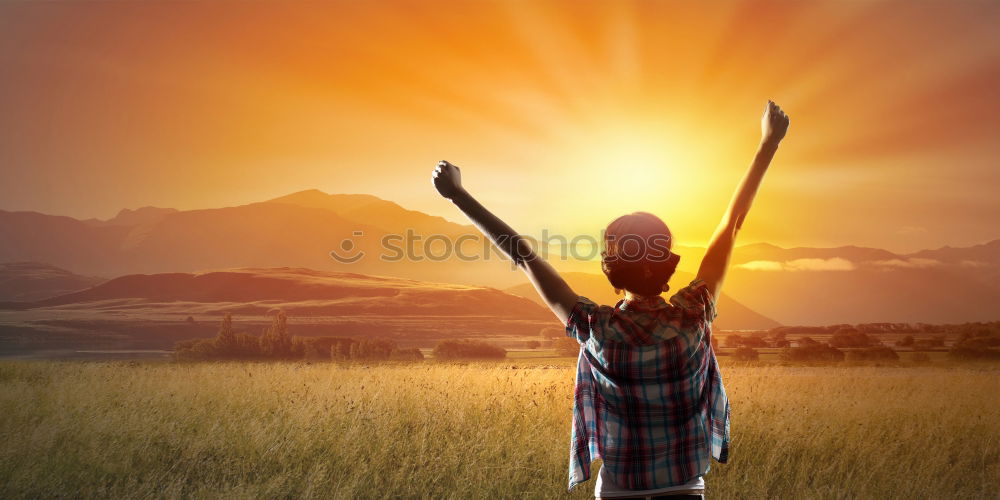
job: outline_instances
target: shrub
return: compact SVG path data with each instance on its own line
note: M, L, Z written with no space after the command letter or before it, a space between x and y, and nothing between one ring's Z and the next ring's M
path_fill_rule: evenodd
M759 360L759 354L755 348L749 347L739 347L734 351L733 356L735 360L740 361L755 361Z
M261 351L260 344L260 338L256 336L245 333L238 333L236 336L236 352L238 356L255 357L260 356Z
M331 358L329 350L324 351L319 349L317 345L313 342L309 342L298 339L295 339L296 344L301 345L303 359L310 360L330 360Z
M845 354L838 349L826 344L815 343L796 347L790 347L782 349L779 354L779 359L786 362L835 362L844 360Z
M961 359L1000 359L1000 349L995 349L990 347L989 342L982 338L973 338L961 342L953 346L948 353L950 357Z
M386 339L364 339L351 345L350 358L356 360L388 360L398 348L394 341Z
M859 348L872 346L875 342L871 337L852 328L845 328L839 330L834 333L829 343L833 347Z
M532 341L528 341L525 346L529 349L538 349L541 345L540 341L533 340Z
M209 339L195 339L177 342L175 346L175 357L180 360L247 359L265 359L288 360L296 359L319 360L387 360L391 359L406 360L422 360L425 356L417 349L399 349L394 341L386 339L364 339L360 341L351 338L337 337L289 337L286 315L279 310L261 337L234 332L231 314L223 317L217 337ZM500 349L499 357L504 357L505 351L493 345L493 349ZM493 353L491 357L497 357L497 353Z
M747 337L741 337L741 343L743 347L756 348L765 348L769 346L768 342L764 338L756 336L751 336Z
M896 346L905 347L912 347L914 344L914 339L912 335L908 335L896 342Z
M192 339L175 343L174 357L179 360L196 360L211 359L217 357L218 351L216 344L215 339Z
M340 338L331 344L330 349L330 357L334 360L346 360L350 358L352 347L357 341L353 339L345 338Z
M501 359L506 357L506 350L493 344L481 341L469 340L444 340L439 342L433 351L435 359Z
M259 341L257 337L233 331L232 317L227 313L220 324L220 329L216 337L208 339L194 339L176 342L174 356L180 360L238 359L256 359L262 357Z
M781 327L776 327L769 330L772 334L782 333L803 334L824 334L828 332L828 328L820 326L785 326Z
M420 361L424 360L424 354L417 348L406 348L402 349L397 349L390 354L390 359L394 360L411 361Z
M344 350L345 356L349 353L349 345L357 342L352 339L339 337L326 336L322 337L295 337L293 340L293 351L301 354L302 359L315 360L324 360L337 359L333 355L337 346L343 344L347 346Z

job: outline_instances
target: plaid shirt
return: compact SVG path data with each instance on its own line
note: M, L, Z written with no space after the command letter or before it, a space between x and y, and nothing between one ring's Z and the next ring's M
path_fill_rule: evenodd
M568 336L574 337L581 343L575 388L568 489L590 478L591 460L603 459L603 466L616 486L634 490L655 489L682 484L710 470L710 455L722 464L728 460L729 424L730 408L711 341L711 322L716 317L715 304L703 281L695 280L670 298L669 304L659 296L618 302L615 307L601 306L581 296L571 312L566 328Z

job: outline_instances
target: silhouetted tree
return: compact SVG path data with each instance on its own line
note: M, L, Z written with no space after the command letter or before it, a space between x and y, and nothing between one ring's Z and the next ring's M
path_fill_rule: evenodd
M347 339L346 341L338 342L331 346L330 351L331 358L335 360L346 360L350 358L352 347L357 342L351 339Z
M351 359L362 360L388 360L393 352L397 350L397 346L394 341L386 339L364 339L351 345Z
M283 311L279 311L274 317L271 324L266 330L260 341L262 354L267 358L276 359L290 358L292 354L291 341L287 329L287 316Z
M217 347L225 352L231 352L235 351L236 345L236 335L233 329L232 321L232 317L230 313L226 313L222 320L219 331L218 332L215 341Z
M830 345L834 347L839 347L858 348L871 346L875 344L874 340L866 334L860 332L853 328L843 328L836 331L831 338Z

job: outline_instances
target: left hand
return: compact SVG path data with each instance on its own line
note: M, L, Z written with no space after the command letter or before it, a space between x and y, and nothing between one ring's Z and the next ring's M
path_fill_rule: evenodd
M464 191L461 182L461 173L458 167L446 161L441 160L432 174L434 186L441 196L450 200Z
M786 113L773 101L769 100L761 117L761 129L763 141L775 144L779 143L784 137L789 126L789 119Z

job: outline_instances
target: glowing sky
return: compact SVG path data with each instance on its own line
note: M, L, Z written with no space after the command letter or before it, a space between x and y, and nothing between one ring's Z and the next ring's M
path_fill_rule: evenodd
M431 191L429 173L439 158L461 165L470 190L521 231L594 232L623 211L648 210L662 215L683 244L706 241L759 140L759 114L767 98L777 101L791 116L791 130L749 218L741 242L766 241L783 245L867 245L899 250L978 243L999 237L1000 125L1000 4L993 2L597 2L354 2L293 5L287 2L95 3L0 3L0 209L107 218L122 208L152 205L185 209L249 203L303 189L374 194L410 207L461 221L460 215Z

